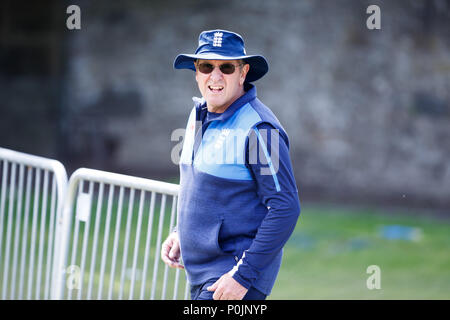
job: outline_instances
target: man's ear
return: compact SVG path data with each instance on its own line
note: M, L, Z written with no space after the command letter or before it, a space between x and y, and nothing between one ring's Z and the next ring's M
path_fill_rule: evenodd
M240 85L243 85L244 81L245 83L246 75L247 75L250 68L250 65L249 64L245 64L242 68L242 70L240 80Z
M195 79L198 83L197 76L198 72L197 65L197 61L194 61L194 65L195 69L194 74L195 72Z

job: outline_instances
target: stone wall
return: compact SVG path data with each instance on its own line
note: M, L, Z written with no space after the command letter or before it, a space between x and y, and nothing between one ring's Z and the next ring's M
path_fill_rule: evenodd
M82 29L66 33L67 48L63 98L64 112L62 119L67 143L67 161L74 166L82 165L157 178L176 177L179 168L170 161L170 152L176 143L169 139L175 128L183 128L192 105L191 97L199 94L192 71L172 69L173 58L180 52L189 53L195 50L198 35L202 30L220 28L236 31L244 37L248 53L262 54L269 60L270 72L256 83L260 99L275 112L290 136L292 160L302 198L378 202L448 208L450 201L450 1L268 1L235 0L226 2L192 1L79 1L82 12ZM365 9L372 3L381 7L381 30L367 30Z

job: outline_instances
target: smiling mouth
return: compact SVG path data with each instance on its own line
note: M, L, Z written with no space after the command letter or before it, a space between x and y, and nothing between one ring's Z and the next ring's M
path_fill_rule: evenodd
M208 85L208 89L213 92L216 93L220 92L225 88L222 86L214 86L210 85L209 87Z

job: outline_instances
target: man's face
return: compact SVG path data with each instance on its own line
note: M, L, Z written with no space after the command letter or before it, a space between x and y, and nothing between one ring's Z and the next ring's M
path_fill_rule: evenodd
M224 112L237 98L244 94L243 84L249 68L248 64L241 66L242 62L238 60L203 60L199 59L196 64L196 79L200 91L207 103L208 111L220 113ZM221 71L219 67L224 64L233 64L235 68L234 72L230 74L226 74ZM202 73L200 66L202 64L209 64L215 67L210 73Z

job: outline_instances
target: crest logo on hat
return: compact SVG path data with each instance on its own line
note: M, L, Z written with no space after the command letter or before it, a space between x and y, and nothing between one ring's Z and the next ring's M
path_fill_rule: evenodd
M216 32L214 33L213 46L216 47L221 47L222 43L222 39L223 33L221 32Z

